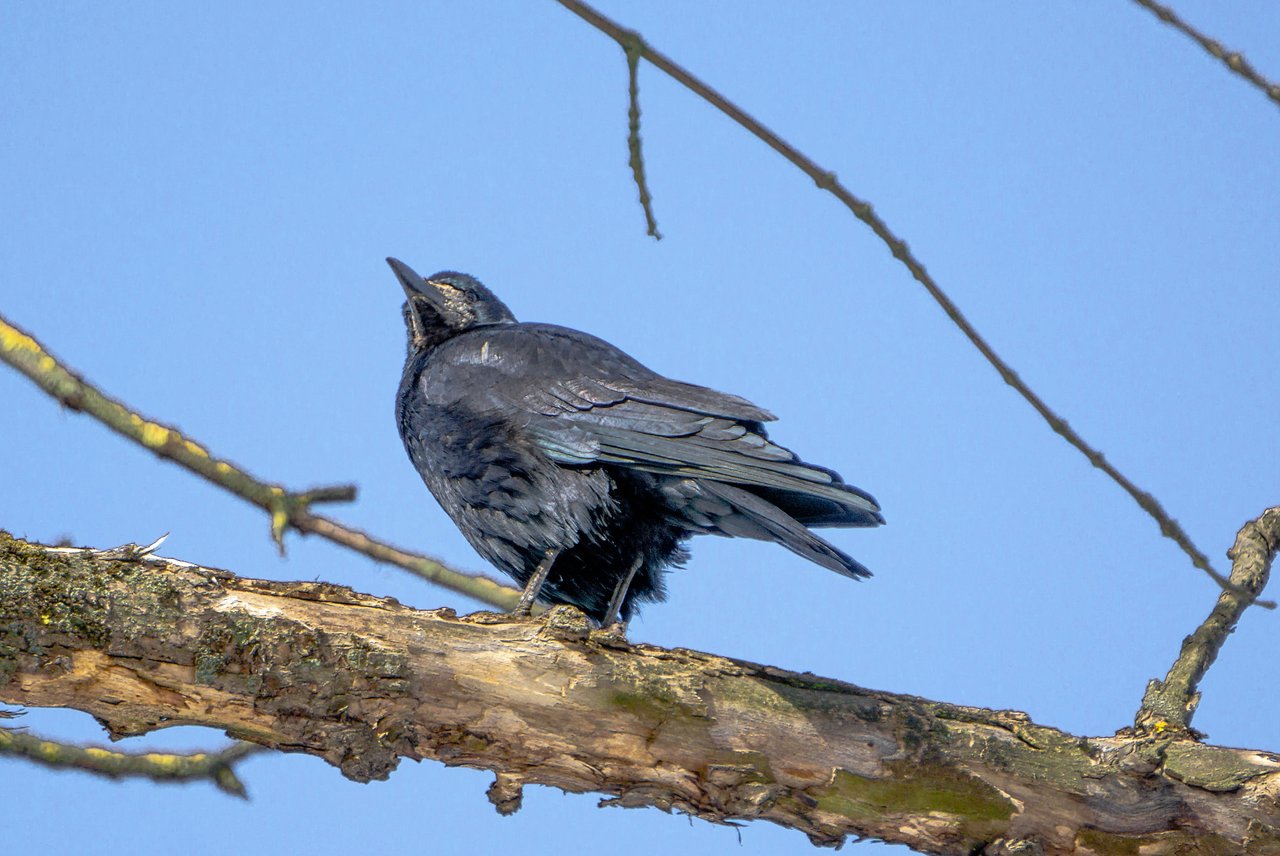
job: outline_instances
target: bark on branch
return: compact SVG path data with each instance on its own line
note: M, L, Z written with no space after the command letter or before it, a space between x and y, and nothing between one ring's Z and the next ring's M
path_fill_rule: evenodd
M851 835L901 842L928 853L1280 853L1280 757L1159 736L1082 738L1034 724L1023 713L963 707L857 688L849 684L691 651L633 645L590 628L580 612L560 607L542 619L518 621L490 613L460 618L448 610L424 612L329 584L265 582L124 550L98 552L47 548L0 535L0 701L35 706L66 706L90 712L116 737L187 723L208 726L265 746L320 755L357 781L386 777L403 757L488 769L498 774L489 796L502 812L516 809L523 783L608 794L610 804L681 810L717 823L762 818L805 832L817 844L838 844Z

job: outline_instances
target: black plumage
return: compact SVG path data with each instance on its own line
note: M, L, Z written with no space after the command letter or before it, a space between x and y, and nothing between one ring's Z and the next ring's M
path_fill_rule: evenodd
M507 306L479 282L468 275L444 271L424 279L399 260L388 259L407 296L403 309L409 348L396 404L398 426L408 454L429 489L475 549L490 562L526 586L525 608L532 599L576 605L600 623L631 617L637 602L663 600L663 570L688 558L683 544L691 535L709 533L777 542L815 563L854 579L870 575L862 565L806 528L875 526L884 522L875 500L828 469L802 462L792 452L770 441L762 424L776 417L742 398L661 377L611 345L591 335L555 325L517 322Z

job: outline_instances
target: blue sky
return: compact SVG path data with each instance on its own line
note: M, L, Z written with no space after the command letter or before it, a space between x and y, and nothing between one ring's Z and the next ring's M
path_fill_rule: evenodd
M1039 723L1100 735L1130 723L1147 679L1163 675L1183 638L1208 611L1216 591L1130 500L1057 437L999 379L868 231L779 157L650 67L641 68L645 153L662 242L647 237L626 160L626 72L619 48L552 2L335 4L0 3L0 309L101 387L264 477L295 487L356 481L360 500L331 510L340 519L463 568L484 569L408 465L391 416L404 348L397 285L382 259L394 254L424 272L449 267L478 275L524 320L552 321L596 333L665 374L743 395L781 415L771 436L876 495L890 525L831 537L877 574L858 585L766 544L701 538L687 569L669 576L671 599L632 622L632 637L812 671L873 688L1030 712ZM868 198L1019 373L1138 484L1154 492L1220 566L1238 526L1280 500L1280 459L1274 453L1280 112L1273 103L1133 3L600 4L715 86ZM499 819L483 796L489 775L407 762L386 782L358 786L312 757L262 756L241 767L254 800L243 804L202 785L116 784L3 759L7 847L109 853L312 851L563 853L566 846L607 848L611 854L805 852L803 836L759 823L737 832L650 811L596 810L594 798L530 788L520 814ZM16 374L0 368L0 526L25 537L107 547L171 532L164 554L257 577L327 579L424 607L478 605L315 539L290 538L288 558L276 556L261 513L55 405ZM1279 750L1280 617L1250 612L1207 679L1197 725L1219 743ZM1280 75L1280 8L1266 2L1182 2L1179 11L1275 77ZM25 725L71 739L101 738L86 715L32 711ZM217 746L220 735L186 728L136 745Z

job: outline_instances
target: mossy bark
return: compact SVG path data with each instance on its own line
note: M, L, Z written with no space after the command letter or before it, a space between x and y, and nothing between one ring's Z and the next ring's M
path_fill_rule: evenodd
M518 809L520 784L533 783L606 794L614 804L687 812L715 822L763 819L802 831L818 844L838 844L851 835L900 842L927 853L1221 853L1280 854L1280 760L1267 753L1207 746L1189 739L1080 738L1032 723L1023 713L963 707L863 689L848 684L697 652L630 644L591 627L577 611L561 607L534 621L484 613L460 618L448 610L424 612L329 584L267 582L133 553L55 550L0 535L0 701L35 706L66 706L90 712L116 737L182 724L206 725L272 748L318 754L356 781L384 778L403 757L487 769L499 774L489 796L503 812Z

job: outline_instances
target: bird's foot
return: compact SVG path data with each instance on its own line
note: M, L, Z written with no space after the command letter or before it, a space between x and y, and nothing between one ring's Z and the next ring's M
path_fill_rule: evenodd
M555 548L550 548L545 551L543 559L536 568L527 582L519 600L511 612L511 616L518 618L526 618L531 615L532 607L546 580L550 569L559 553Z
M643 555L637 555L628 571L615 587L603 618L600 622L601 628L608 628L618 624L622 624L622 634L625 638L626 618L620 618L627 593L636 574L643 562Z

